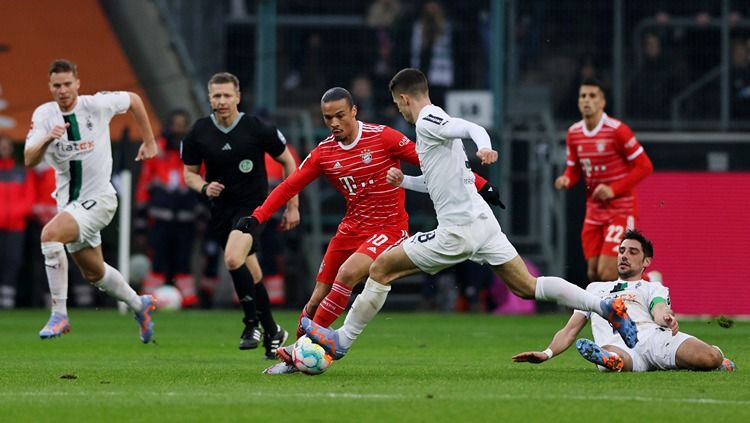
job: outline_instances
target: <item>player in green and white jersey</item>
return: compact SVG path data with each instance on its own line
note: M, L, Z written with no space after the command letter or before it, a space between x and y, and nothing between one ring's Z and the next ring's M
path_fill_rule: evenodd
M619 280L609 282L593 282L586 290L603 299L618 297L623 299L627 305L628 313L637 326L639 341L635 348L628 348L606 320L595 314L578 310L574 312L565 327L558 331L546 351L525 352L514 355L513 360L517 362L541 363L565 351L573 342L578 333L585 327L587 320L591 320L594 342L583 338L576 341L576 348L584 358L598 365L601 371L643 371L676 369L707 370L719 369L733 371L735 366L731 359L726 358L718 347L710 345L692 336L679 331L679 324L670 305L669 290L659 282L642 280L643 271L650 265L653 255L653 244L638 231L632 230L626 233L620 245L617 259Z
M52 315L38 335L43 339L60 336L70 330L66 304L68 287L66 246L81 271L85 279L113 297L126 303L134 312L139 325L141 342L148 343L153 335L151 316L156 304L151 296L139 297L115 268L105 263L102 252L100 231L110 223L117 209L117 195L111 183L112 159L109 124L114 115L132 111L144 140L135 160L150 159L156 155L157 147L143 101L138 95L130 92L102 92L92 96L77 94L80 86L76 64L61 58L52 62L49 69L49 88L54 100L38 107L34 112L24 151L26 165L32 167L44 160L56 170L56 188L54 193L59 213L43 227L41 243L52 301Z

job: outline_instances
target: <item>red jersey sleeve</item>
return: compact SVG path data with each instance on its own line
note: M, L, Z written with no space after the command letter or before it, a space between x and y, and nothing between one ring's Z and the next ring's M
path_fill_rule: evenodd
M610 185L615 195L618 196L633 189L640 181L644 179L653 172L653 164L640 143L636 138L631 130L626 124L622 123L615 132L617 148L626 160L633 165L631 169L625 177L615 182Z
M420 164L415 145L411 140L400 132L387 126L383 129L381 137L386 148L392 157L405 161L416 166L420 166Z
M306 186L321 175L319 164L319 159L318 150L315 148L293 173L286 178L283 182L273 189L264 202L253 211L252 216L256 217L260 223L266 222L273 214Z
M566 137L566 167L565 171L563 175L569 178L570 182L568 186L569 188L575 186L578 182L580 178L581 174L581 170L579 160L576 149L571 145L570 136L569 131Z

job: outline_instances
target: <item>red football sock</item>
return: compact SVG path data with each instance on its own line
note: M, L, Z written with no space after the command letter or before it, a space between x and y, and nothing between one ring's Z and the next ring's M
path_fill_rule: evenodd
M343 312L348 304L352 292L350 288L339 282L334 282L331 290L321 303L316 311L313 321L324 327L329 327Z
M307 310L307 305L305 305L299 317L298 322L296 333L297 340L298 339L305 335L305 331L302 327L301 325L301 321L303 317L307 317L309 319L313 318L311 317Z

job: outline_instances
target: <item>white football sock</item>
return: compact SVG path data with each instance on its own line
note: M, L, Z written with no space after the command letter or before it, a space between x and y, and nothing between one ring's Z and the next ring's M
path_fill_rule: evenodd
M52 311L62 314L67 315L68 273L68 260L63 243L57 242L41 242L41 249L44 259L45 268L51 297Z
M388 293L391 289L391 285L383 285L375 281L369 277L362 292L358 295L353 304L345 319L344 324L339 330L344 336L338 338L343 347L348 349L362 332L369 322L372 320L382 307L387 297Z
M132 310L137 312L141 311L143 307L139 296L125 280L121 273L116 269L104 262L105 268L105 273L103 279L93 284L98 288L112 297L118 300L125 302Z
M535 298L539 300L553 301L559 304L575 309L594 312L601 315L602 311L600 305L602 299L559 277L545 277L537 277L535 293Z

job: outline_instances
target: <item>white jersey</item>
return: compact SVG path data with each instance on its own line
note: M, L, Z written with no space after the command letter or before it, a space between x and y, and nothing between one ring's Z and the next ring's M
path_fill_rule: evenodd
M439 107L431 104L422 108L416 121L416 149L429 195L434 205L439 226L467 225L475 221L483 214L485 218L493 215L490 208L477 192L475 185L475 178L472 172L461 140L451 135L458 132L454 126L466 121L453 119Z
M639 335L639 343L646 340L645 336L649 336L655 332L652 330L660 327L654 320L651 314L651 310L656 303L663 302L670 304L669 292L668 288L658 282L638 281L626 281L619 280L611 282L595 282L588 285L587 291L603 299L622 297L627 307L627 313L636 325ZM578 310L574 312L585 314L591 321L594 340L599 345L615 344L621 339L619 335L604 318L594 313Z
M55 125L70 124L64 136L50 143L44 156L44 160L56 169L56 189L54 195L60 210L72 201L89 199L103 193L116 193L110 181L112 172L112 159L109 123L114 115L126 112L130 106L130 98L128 92L101 92L92 96L80 95L73 110L67 113L62 112L56 102L48 102L38 107L34 112L32 118L32 128L27 136L26 148L39 144Z

